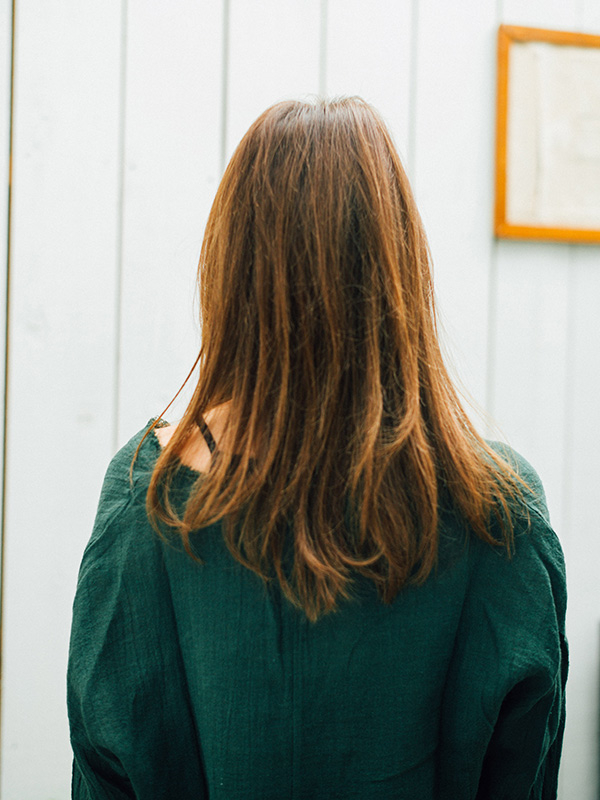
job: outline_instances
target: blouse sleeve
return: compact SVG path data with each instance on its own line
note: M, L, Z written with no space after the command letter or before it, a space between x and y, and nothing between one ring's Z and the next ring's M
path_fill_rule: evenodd
M489 800L493 798L521 798L535 800L554 800L557 796L558 776L565 721L565 691L568 655L566 639L560 634L560 668L552 681L541 675L533 675L522 680L508 692L502 703L485 757L477 796L478 800Z
M130 783L119 764L107 755L94 751L94 749L79 742L73 742L74 756L73 760L72 787L71 797L75 800L135 800L135 795Z
M164 549L157 535L148 529L144 509L145 492L131 490L126 476L132 454L127 450L109 467L101 495L94 529L82 560L74 602L67 679L67 701L73 757L72 797L76 800L126 800L152 800L157 797L186 797L194 785L197 798L205 796L198 737L191 717L186 677L182 663L168 579L164 567Z
M539 477L525 460L513 453L518 471L532 489L523 513L515 522L515 551L511 560L504 553L478 540L472 544L473 561L472 574L460 621L456 647L446 689L441 748L444 770L442 797L468 796L483 800L554 800L557 795L558 774L565 722L565 691L568 669L568 646L565 634L566 584L564 557L558 538L550 526L547 506Z
M115 714L117 706L125 698L119 697L123 684L129 681L123 671L127 668L119 659L114 633L121 625L120 565L118 511L112 508L113 520L106 511L106 497L102 497L94 530L83 557L74 604L67 678L67 699L73 756L72 797L76 800L101 799L120 800L136 797L125 770L115 752L118 740L115 736L118 724ZM123 649L128 648L124 640Z

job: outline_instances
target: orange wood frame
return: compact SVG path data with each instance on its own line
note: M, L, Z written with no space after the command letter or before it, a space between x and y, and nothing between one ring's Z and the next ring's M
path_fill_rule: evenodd
M582 243L600 243L600 229L543 227L511 224L506 219L506 175L507 153L507 118L510 44L514 42L541 41L559 45L600 48L600 35L596 35L523 27L500 25L498 32L497 110L496 119L496 167L495 190L494 230L496 236L509 238L555 240Z

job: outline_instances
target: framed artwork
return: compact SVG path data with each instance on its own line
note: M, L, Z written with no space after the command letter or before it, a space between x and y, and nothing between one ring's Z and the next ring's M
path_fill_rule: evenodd
M559 240L573 242L600 243L600 36L559 31L501 25L498 32L495 210L494 228L496 236L509 238Z

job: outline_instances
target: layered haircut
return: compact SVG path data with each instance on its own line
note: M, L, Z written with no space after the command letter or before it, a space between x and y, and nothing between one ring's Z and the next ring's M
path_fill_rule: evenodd
M277 578L286 597L312 621L338 608L338 598L349 599L353 571L372 579L383 602L389 604L407 583L423 584L438 561L440 505L444 497L476 537L513 552L512 501L521 490L519 476L479 435L466 415L443 361L437 334L429 248L410 185L387 128L375 109L358 97L329 100L279 102L265 111L246 133L227 166L208 218L199 264L202 346L196 362L199 378L186 412L156 462L147 495L147 514L159 533L178 533L188 554L201 562L194 544L204 528L222 519L224 539L232 556L267 582ZM186 446L198 433L198 425L206 411L229 402L225 436L230 446L213 459L208 473L198 473L184 508L172 501L172 484ZM287 576L282 557L287 536L294 568Z

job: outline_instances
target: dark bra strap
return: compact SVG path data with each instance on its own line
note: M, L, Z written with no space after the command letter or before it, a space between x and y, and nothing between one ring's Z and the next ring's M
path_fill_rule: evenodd
M198 425L204 437L209 448L211 453L214 453L216 449L216 443L207 425L201 416Z

